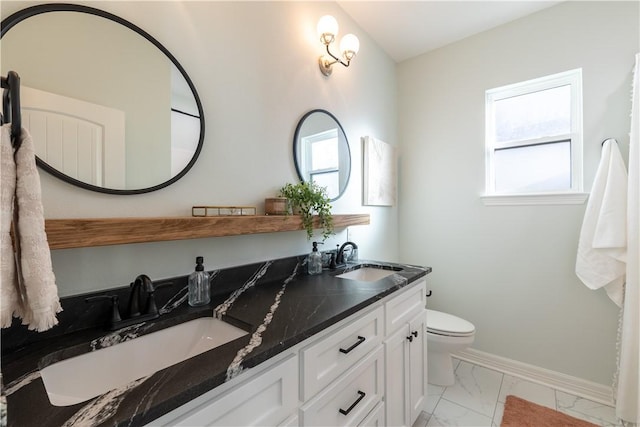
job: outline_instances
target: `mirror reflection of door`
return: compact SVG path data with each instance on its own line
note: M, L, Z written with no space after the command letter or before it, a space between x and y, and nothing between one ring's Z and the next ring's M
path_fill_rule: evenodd
M38 158L70 177L97 186L116 188L125 186L125 113L120 110L21 85L21 109L23 127L30 131Z

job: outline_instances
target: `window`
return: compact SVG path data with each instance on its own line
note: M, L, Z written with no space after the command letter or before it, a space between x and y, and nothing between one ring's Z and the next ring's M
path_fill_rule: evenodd
M335 198L339 193L339 173L338 128L332 129L302 138L302 147L305 166L304 170L308 171L308 179L316 183L322 187L326 187L328 198Z
M485 202L503 199L503 203L513 204L512 201L504 202L505 197L533 203L547 203L559 196L574 195L582 192L582 106L581 69L561 73L486 91L486 193ZM570 203L580 203L581 198L569 197Z

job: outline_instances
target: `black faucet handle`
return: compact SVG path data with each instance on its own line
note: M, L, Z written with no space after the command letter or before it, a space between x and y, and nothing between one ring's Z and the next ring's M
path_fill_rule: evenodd
M121 321L121 316L119 310L119 299L117 295L100 295L86 298L85 303L92 303L97 301L106 300L111 300L112 307L111 308L111 315L109 321L111 325Z
M147 299L144 311L145 316L146 315L154 315L158 314L158 309L155 300L155 289L151 291L148 291Z
M167 281L155 284L146 276L143 276L147 279L143 279L143 286L147 294L147 299L144 310L144 315L155 315L159 314L155 299L155 291L160 288L164 287L173 286L173 281Z
M333 270L337 268L336 261L336 255L335 253L331 253L331 256L329 265L329 269Z
M155 289L156 290L160 288L162 288L172 286L174 285L174 282L170 280L166 281L165 281L153 283L153 285Z

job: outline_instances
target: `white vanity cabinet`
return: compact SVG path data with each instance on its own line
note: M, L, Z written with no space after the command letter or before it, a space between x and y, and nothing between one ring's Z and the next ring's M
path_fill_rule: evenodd
M371 305L291 348L284 353L245 372L239 377L218 387L152 422L148 426L206 426L213 425L236 426L264 425L281 426L379 426L412 425L425 404L426 390L426 283L423 279Z
M386 333L384 342L386 370L386 426L412 426L422 410L426 402L427 390L427 371L426 314L425 302L426 296L426 281L421 283L385 303Z

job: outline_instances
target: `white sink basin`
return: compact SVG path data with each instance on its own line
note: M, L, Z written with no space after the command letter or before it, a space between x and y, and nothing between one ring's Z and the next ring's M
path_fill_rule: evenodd
M395 273L395 270L390 270L372 267L362 267L354 270L337 275L335 277L339 278L356 280L366 282L371 282L376 281L391 275Z
M55 406L66 406L79 403L126 385L131 382L229 342L247 334L245 331L215 318L203 317L105 348L55 363L40 371L51 404Z

